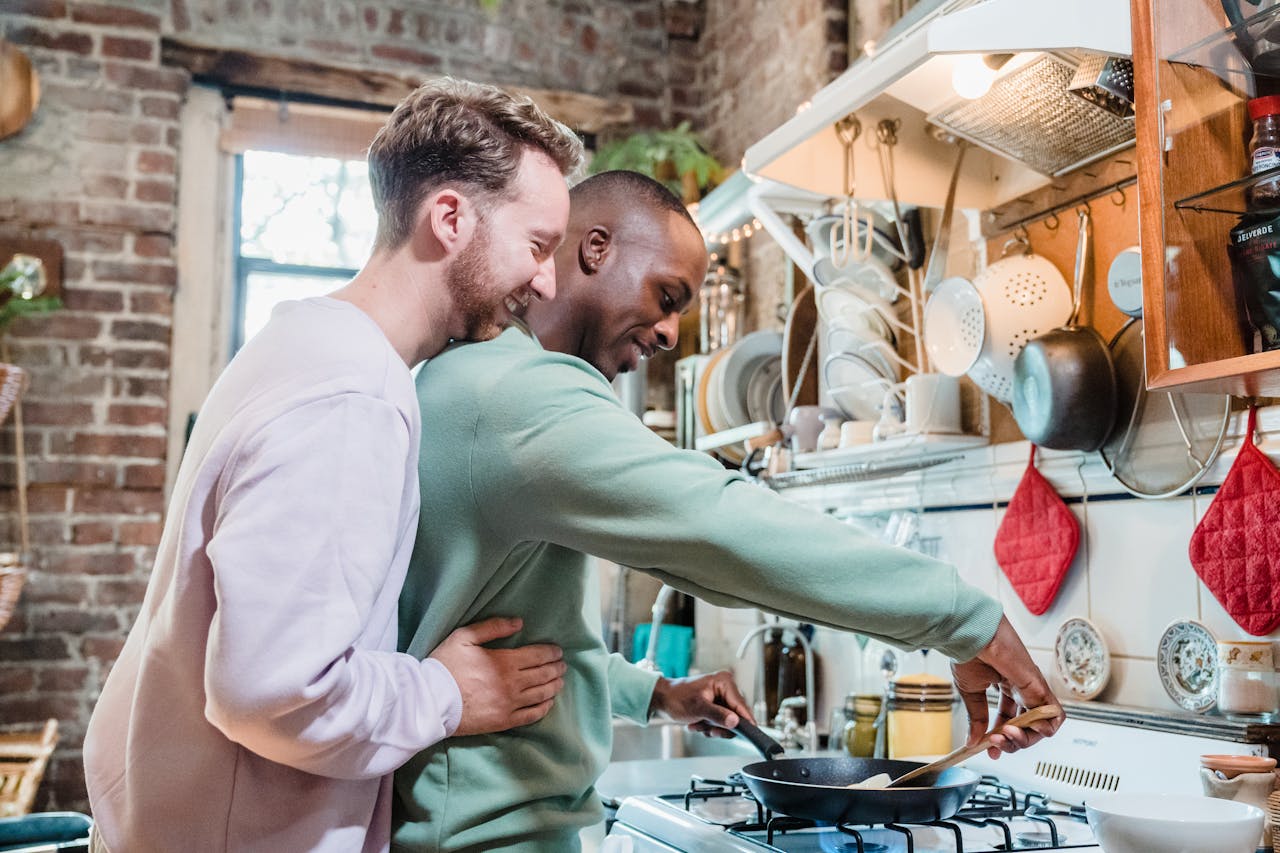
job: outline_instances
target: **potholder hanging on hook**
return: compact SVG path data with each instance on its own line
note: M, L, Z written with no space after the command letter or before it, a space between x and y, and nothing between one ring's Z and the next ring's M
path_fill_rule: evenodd
M1249 410L1246 436L1234 462L1207 511L1192 535L1189 547L1190 560L1197 574L1232 618L1249 634L1257 636L1269 634L1280 625L1280 472L1256 444L1256 406Z
M1032 444L1028 466L1009 504L996 535L994 550L997 561L1013 588L1033 615L1042 615L1053 602L1078 549L1080 536L1079 523L1066 504L1035 466L1036 446Z

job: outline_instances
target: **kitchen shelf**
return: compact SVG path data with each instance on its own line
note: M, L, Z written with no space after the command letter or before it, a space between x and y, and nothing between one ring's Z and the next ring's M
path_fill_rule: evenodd
M1174 208L1181 209L1241 215L1248 214L1264 215L1280 213L1280 204L1264 207L1251 208L1246 204L1247 191L1255 185L1271 179L1280 179L1280 166L1259 173L1250 175L1174 201Z
M845 448L795 454L794 465L799 469L816 469L874 461L890 461L898 463L940 455L956 454L988 445L989 439L985 436L946 434L901 434L881 441Z

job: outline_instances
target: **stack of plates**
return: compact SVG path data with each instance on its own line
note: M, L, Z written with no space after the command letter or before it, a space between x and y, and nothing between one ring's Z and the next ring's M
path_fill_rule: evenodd
M896 318L892 305L884 297L893 295L896 283L887 267L872 258L861 262L853 262L839 272L839 277L822 282L817 287L816 303L826 331L826 354L822 374L825 389L831 400L847 417L856 420L874 420L878 418L887 393L900 379L900 370L894 358L896 340L893 323Z
M735 343L712 354L704 369L698 390L698 414L704 432L710 434L757 422L782 423L786 414L786 400L783 392L782 369L782 334L772 331L759 331L747 335ZM740 462L743 454L737 447L725 447L720 452L733 462Z

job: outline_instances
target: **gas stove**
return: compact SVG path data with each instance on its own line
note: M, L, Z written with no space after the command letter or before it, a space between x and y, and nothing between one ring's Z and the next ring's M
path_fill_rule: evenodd
M922 824L892 824L868 826L825 825L771 812L759 805L735 775L673 779L669 791L623 799L609 834L618 850L714 853L740 851L823 851L827 853L979 853L990 851L1059 850L1100 851L1084 816L1083 804L1092 793L1117 790L1199 793L1198 755L1213 752L1241 754L1262 752L1259 747L1196 735L1144 729L1075 718L1068 719L1056 736L1030 749L994 760L982 755L965 763L983 776L981 786L954 818Z

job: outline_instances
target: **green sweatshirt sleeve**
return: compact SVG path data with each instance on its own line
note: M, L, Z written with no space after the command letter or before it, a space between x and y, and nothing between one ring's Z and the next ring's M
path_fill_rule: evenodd
M660 676L655 672L648 672L629 662L620 654L614 653L609 656L607 674L611 704L611 711L614 716L620 716L638 723L647 723L654 688Z
M849 525L790 502L724 469L703 453L675 449L655 435L621 405L602 376L581 359L541 352L493 380L475 427L471 469L475 497L486 524L519 540L552 542L641 570L683 591L723 607L755 607L787 617L866 634L907 649L934 648L957 660L969 660L991 640L1002 614L999 603L962 581L953 567L911 551L887 545Z

